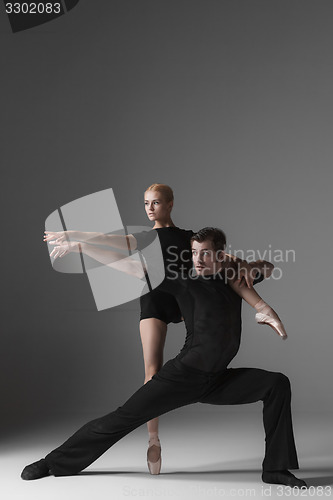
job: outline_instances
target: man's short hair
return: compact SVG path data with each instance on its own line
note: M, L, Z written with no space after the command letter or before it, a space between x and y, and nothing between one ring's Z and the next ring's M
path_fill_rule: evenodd
M212 227L206 227L201 229L191 237L191 242L196 241L200 243L206 240L212 241L213 247L215 251L225 250L226 240L226 235L221 229Z

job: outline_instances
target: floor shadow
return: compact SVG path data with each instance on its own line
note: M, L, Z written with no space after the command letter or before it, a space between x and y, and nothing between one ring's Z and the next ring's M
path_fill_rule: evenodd
M222 482L238 482L261 481L261 470L257 469L225 470L203 470L199 468L195 468L195 470L180 470L162 471L159 476L165 480L173 481L177 480L181 481L186 479L187 480L205 482L203 481L211 482L212 480L216 481L220 480ZM89 476L96 475L126 475L127 477L150 476L148 470L132 470L120 470L116 471L104 470L93 470L80 472L80 475L85 475Z
M207 470L201 470L197 466L195 470L177 470L166 472L161 472L160 476L165 480L186 479L205 481L203 480L212 481L212 476L218 476L222 482L236 481L239 482L246 482L260 480L261 483L261 469L257 469ZM310 468L312 469L302 469L303 474L298 474L297 471L292 471L296 476L304 479L309 487L311 486L315 488L319 486L333 486L333 479L332 470L323 468L321 469ZM99 470L94 470L84 471L79 474L81 476L108 475L125 475L129 477L134 476L145 476L149 475L148 471L140 469L141 470L105 470L101 469ZM308 472L322 474L315 476L304 476L304 471ZM329 472L329 475L324 475L325 472ZM254 475L250 479L249 475ZM219 479L215 477L214 480Z
M317 487L320 486L333 486L333 467L300 467L300 471L302 474L302 479L304 479L309 486ZM298 471L292 471L296 476ZM313 472L317 475L312 476Z
M327 476L305 477L301 478L305 480L308 486L318 487L319 486L333 486L333 475L329 476Z

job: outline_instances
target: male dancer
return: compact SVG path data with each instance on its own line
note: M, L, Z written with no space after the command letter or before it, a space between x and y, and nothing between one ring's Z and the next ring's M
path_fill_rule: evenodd
M262 479L266 483L281 484L293 487L307 487L306 483L292 475L288 469L299 469L293 433L291 411L291 393L289 379L283 374L255 368L226 368L239 349L241 329L241 299L226 282L226 269L223 263L225 236L223 232L214 228L204 228L192 237L193 262L197 275L164 280L162 284L163 290L175 295L185 320L187 332L184 346L176 357L168 361L154 377L134 393L123 406L108 414L87 423L65 442L41 460L25 467L21 475L24 480L36 479L49 475L60 476L76 474L87 467L124 436L149 420L177 408L197 402L213 404L243 404L263 400L263 418L266 437ZM143 271L139 262L135 275L143 278Z

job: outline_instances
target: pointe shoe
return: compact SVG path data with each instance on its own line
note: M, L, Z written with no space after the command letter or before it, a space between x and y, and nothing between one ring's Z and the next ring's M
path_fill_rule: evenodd
M261 312L257 312L255 316L257 323L262 324L266 324L270 326L283 340L287 339L287 334L286 332L283 324L276 314L277 318L277 319L267 314Z
M149 439L149 446L147 452L147 463L149 471L151 475L156 475L160 474L161 466L161 449L160 442L158 437L154 438Z

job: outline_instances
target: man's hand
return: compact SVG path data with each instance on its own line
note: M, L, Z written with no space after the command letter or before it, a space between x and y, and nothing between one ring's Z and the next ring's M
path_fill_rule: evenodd
M255 271L260 274L266 279L270 277L271 276L274 269L274 265L271 262L263 260L257 260L250 263L250 264Z
M236 284L240 287L246 286L249 288L253 287L253 283L258 271L258 268L254 266L258 261L253 262L249 263L247 261L233 255L225 253L224 258L225 267L228 279L232 280L232 282Z
M234 283L238 284L239 287L243 287L245 285L250 288L252 287L258 273L265 278L269 278L274 270L274 266L271 262L263 260L257 260L249 263L245 260L239 258L231 254L225 254L224 260L226 265L227 275Z

